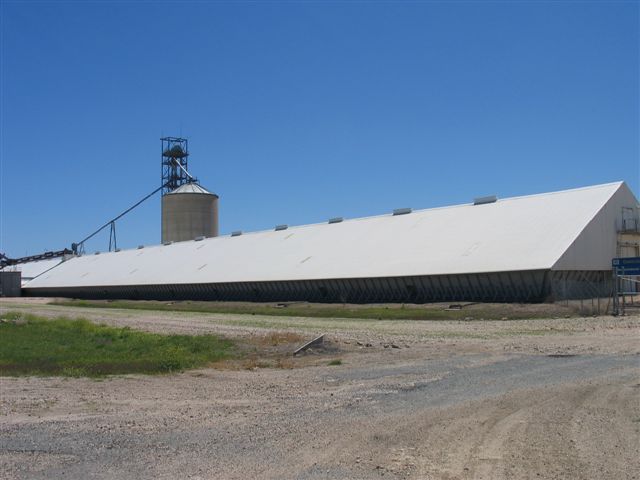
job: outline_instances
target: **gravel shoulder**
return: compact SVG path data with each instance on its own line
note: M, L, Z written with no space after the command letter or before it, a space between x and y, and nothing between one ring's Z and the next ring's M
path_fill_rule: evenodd
M596 478L633 479L640 475L640 317L557 319L480 322L343 320L73 308L1 301L0 310L20 311L53 317L63 315L157 332L201 333L213 332L248 341L279 330L307 337L326 332L332 349L292 359L286 368L239 369L224 365L166 376L118 376L102 380L49 378L0 378L0 478L269 478L332 479L404 478L419 479ZM329 359L340 358L343 365L327 366Z

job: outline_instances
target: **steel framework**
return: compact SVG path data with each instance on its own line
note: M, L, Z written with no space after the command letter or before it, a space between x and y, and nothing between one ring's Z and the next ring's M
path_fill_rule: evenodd
M163 195L172 191L184 184L196 180L188 174L188 140L184 138L172 137L163 137L161 140L161 185Z

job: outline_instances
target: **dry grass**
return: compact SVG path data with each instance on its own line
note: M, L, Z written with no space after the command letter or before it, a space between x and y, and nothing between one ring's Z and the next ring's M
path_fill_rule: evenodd
M281 369L292 369L296 367L296 365L292 357L281 357L283 358L278 358L276 361L275 367Z
M255 370L261 368L268 368L272 366L271 362L264 359L256 358L247 358L242 363L242 369L249 370Z
M277 332L272 332L265 335L251 337L251 343L257 346L263 347L287 345L301 343L302 343L307 339L299 334L291 332L281 331L275 331Z
M242 359L233 359L223 360L210 365L213 368L217 370L229 370L233 371L248 370L253 371L253 370L270 368L275 369L293 369L304 365L301 363L295 361L293 357L289 355L285 356L271 357L262 357L255 355L248 358Z
M266 368L285 369L291 369L303 366L310 363L296 359L292 355L294 350L310 338L296 333L285 331L275 331L262 335L256 335L243 339L237 339L236 347L242 352L242 358L224 360L212 365L215 369L234 370L253 370Z

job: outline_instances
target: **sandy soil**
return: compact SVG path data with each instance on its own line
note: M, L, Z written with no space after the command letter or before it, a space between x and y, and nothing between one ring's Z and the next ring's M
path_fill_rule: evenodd
M284 368L256 368L249 371L231 363L169 376L120 376L102 380L50 378L0 378L0 478L181 478L366 479L370 478L429 479L606 479L640 479L640 317L453 322L349 320L66 308L37 303L2 302L0 310L18 310L50 316L81 316L100 322L160 332L202 333L215 332L237 338L248 345L260 345L259 339L275 331L286 331L307 338L326 332L329 349L289 359ZM343 365L327 366L330 359L340 358Z

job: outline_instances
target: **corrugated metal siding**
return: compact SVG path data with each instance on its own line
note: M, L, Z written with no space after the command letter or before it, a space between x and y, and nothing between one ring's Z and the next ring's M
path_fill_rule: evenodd
M345 303L382 303L386 302L421 303L448 301L507 302L537 302L610 296L613 288L611 271L555 271L543 270L480 274L407 277L315 280L303 281L249 282L210 284L176 284L76 287L50 287L34 289L23 289L23 294L29 296L55 296L79 298L161 300L256 301L299 301Z
M426 303L426 302L463 300L472 301L504 302L509 301L533 302L545 300L551 292L548 282L548 271L523 271L482 274L431 276L332 279L297 281L174 284L99 286L83 287L52 287L24 290L26 295L61 296L79 298L127 298L131 299L180 300L276 301L289 301L302 300L316 302L364 303L387 302Z

